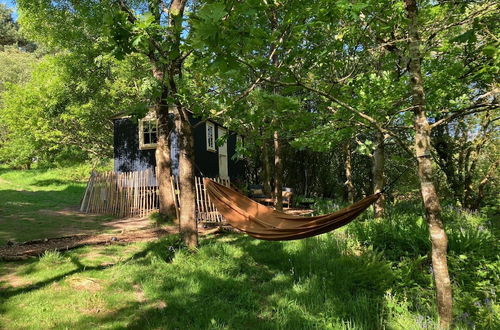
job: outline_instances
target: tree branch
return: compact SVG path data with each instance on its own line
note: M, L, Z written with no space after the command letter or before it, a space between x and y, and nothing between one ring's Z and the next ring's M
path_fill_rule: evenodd
M441 119L430 125L431 130L432 129L440 125L448 122L457 118L465 116L476 113L498 109L499 105L497 103L493 103L491 104L478 104L461 110L453 113L448 116Z
M123 12L127 13L127 19L128 19L130 23L134 24L135 23L137 19L133 13L127 5L123 0L118 0L117 2Z

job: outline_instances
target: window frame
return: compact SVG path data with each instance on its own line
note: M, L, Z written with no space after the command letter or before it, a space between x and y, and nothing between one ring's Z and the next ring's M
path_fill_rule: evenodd
M156 149L157 145L157 141L156 143L145 143L144 140L144 123L147 122L155 122L156 128L156 136L158 141L158 121L156 118L152 117L146 117L139 120L139 127L138 131L139 135L139 149L141 150L145 150ZM151 129L148 133L148 134L152 134L152 133Z
M207 121L206 124L206 130L205 128L206 134L206 147L207 151L214 152L218 151L217 150L216 145L216 135L215 137L216 132L216 128L214 123ZM210 140L209 135L209 127L212 128L212 137ZM211 141L211 146L210 144Z

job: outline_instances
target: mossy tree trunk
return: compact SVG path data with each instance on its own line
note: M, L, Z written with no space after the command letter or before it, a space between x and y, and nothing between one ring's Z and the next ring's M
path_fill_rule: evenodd
M350 204L354 203L354 196L355 192L354 187L352 175L352 152L351 147L349 142L348 142L344 145L345 161L345 172L346 180L345 184L347 188L347 191L348 201Z
M437 297L437 303L440 320L440 326L445 329L451 328L452 320L452 291L447 262L447 251L448 239L440 215L440 202L433 180L433 162L431 156L431 142L430 138L431 128L427 119L425 107L425 95L421 67L420 40L418 30L418 12L416 0L405 0L405 6L409 23L408 29L409 39L409 67L412 103L415 116L414 124L415 134L415 151L418 161L418 173L421 189L421 193L432 244L432 265Z
M373 155L373 164L372 173L374 185L374 193L380 192L384 188L385 182L384 176L385 158L385 152L384 133L378 133L377 137L377 141L376 148ZM382 194L379 199L375 202L374 207L374 217L379 218L383 217L384 213L385 201L385 196Z

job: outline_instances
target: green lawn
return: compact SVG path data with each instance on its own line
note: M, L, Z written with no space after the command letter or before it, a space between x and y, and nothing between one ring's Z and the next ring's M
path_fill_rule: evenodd
M98 216L84 217L76 212L85 189L85 181L89 174L89 168L85 166L76 166L67 168L47 170L42 169L25 171L14 171L0 168L0 246L10 239L18 242L36 239L47 238L105 229L103 224L112 217Z
M178 244L175 237L154 243L81 249L65 254L50 253L39 259L16 264L15 276L23 280L18 287L12 287L3 291L0 320L3 327L11 329L34 328L73 328L84 329L98 326L105 328L166 328L170 329L241 328L283 329L322 328L379 328L389 326L401 329L418 325L416 315L409 312L407 304L397 302L390 289L395 279L389 264L372 252L355 254L345 241L332 235L295 242L277 243L257 241L238 234L221 238L205 239L197 254L177 249Z
M0 262L0 329L88 328L187 329L430 329L436 328L436 319L432 273L428 257L429 247L426 225L422 218L418 201L400 204L390 209L386 219L373 221L368 213L342 230L308 239L288 242L266 242L235 234L204 238L196 253L184 249L175 235L155 242L80 248L66 253L48 252L42 257L19 262ZM447 207L443 210L450 242L449 263L454 292L454 313L457 328L498 329L500 309L496 292L500 284L498 234L494 220L485 215L462 213ZM47 207L62 208L78 200L78 193L69 193L69 185L82 190L82 184L60 183L37 190ZM1 177L20 187L30 181L28 173L14 178L15 174L4 172ZM6 210L31 213L34 218L39 216L32 204L30 211L12 207L2 210L2 215L10 215ZM48 196L60 198L53 202Z

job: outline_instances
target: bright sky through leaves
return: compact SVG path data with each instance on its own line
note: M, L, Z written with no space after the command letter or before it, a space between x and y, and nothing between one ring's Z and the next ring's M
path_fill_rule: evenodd
M4 4L9 8L13 10L13 17L16 21L17 19L17 8L14 0L0 0L0 4Z

